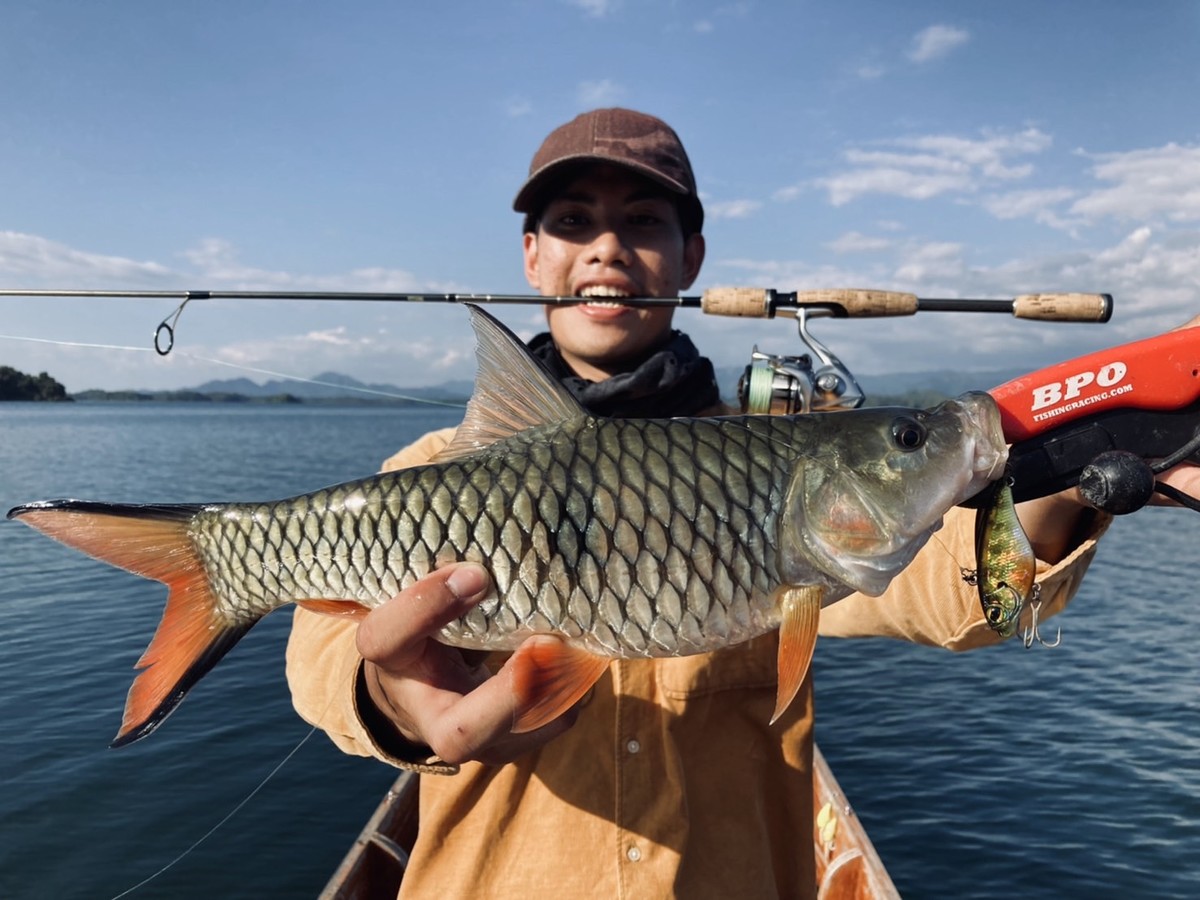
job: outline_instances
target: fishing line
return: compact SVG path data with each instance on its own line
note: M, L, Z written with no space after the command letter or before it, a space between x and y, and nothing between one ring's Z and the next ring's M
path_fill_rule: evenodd
M111 900L119 900L138 890L162 875L188 856L228 822L258 794L266 785L290 760L316 732L317 728L313 725L308 732L292 749L235 807L198 839L178 855L155 872L141 881L111 898Z
M223 366L251 373L273 377L295 382L339 389L347 391L430 405L454 408L465 408L464 402L444 401L363 387L328 382L222 360L176 350L174 354L194 361ZM157 352L154 348L136 346L103 344L0 334L0 339L38 343L77 348L131 351L146 353Z

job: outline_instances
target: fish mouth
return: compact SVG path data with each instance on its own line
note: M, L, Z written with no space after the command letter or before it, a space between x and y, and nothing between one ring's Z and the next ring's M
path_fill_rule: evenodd
M977 489L971 491L967 496L971 496L985 485L1003 476L1008 459L1008 451L998 407L991 395L984 392L968 392L958 398L944 402L939 408L956 411L966 420L967 430L976 433L972 469L979 484Z

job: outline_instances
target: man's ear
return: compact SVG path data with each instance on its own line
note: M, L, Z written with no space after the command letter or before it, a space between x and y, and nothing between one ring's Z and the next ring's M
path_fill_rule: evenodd
M681 289L688 290L698 276L705 256L706 246L704 238L700 233L692 233L685 240Z
M525 277L532 288L536 291L540 290L540 273L538 261L538 245L536 232L525 232L523 236L523 252Z

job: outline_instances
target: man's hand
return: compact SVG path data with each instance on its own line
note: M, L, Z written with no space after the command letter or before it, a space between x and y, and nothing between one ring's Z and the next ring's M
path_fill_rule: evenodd
M487 572L475 563L457 563L438 569L371 612L358 627L357 647L365 662L364 675L372 703L408 742L429 746L434 754L451 765L473 760L494 764L506 763L558 736L574 723L574 711L533 732L512 735L511 729L519 711L506 667L493 676L485 666L472 664L462 650L438 643L431 637L445 624L465 614L486 596L491 585Z

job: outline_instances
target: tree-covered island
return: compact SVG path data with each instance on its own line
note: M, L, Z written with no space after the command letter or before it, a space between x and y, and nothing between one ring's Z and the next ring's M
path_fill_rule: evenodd
M33 376L8 366L0 366L0 401L71 401L64 386L45 372Z

